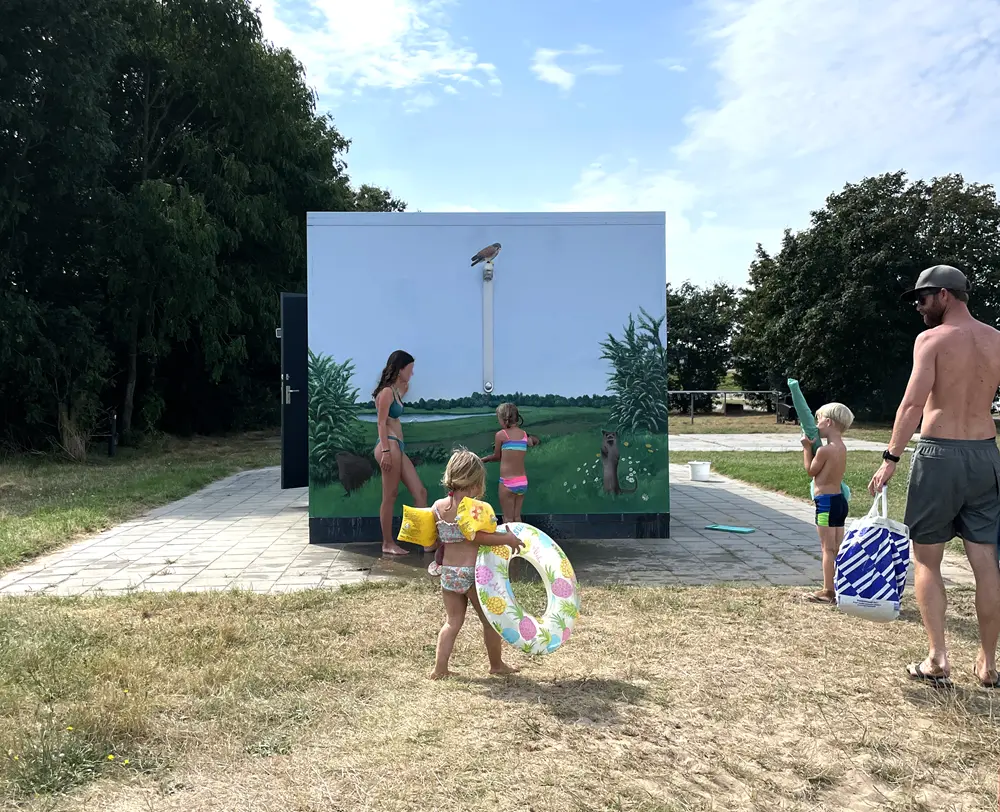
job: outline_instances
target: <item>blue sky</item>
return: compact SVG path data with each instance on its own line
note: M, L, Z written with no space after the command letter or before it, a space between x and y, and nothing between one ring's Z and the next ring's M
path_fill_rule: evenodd
M965 0L955 5L929 0L678 0L508 0L258 0L265 36L299 56L325 110L352 144L347 159L351 180L387 186L415 211L666 211L667 275L671 282L743 284L757 241L776 251L784 227L801 228L828 194L867 175L904 168L913 179L960 171L971 181L995 183L1000 180L996 133L1000 131L1000 105L993 90L1000 71L1000 9L996 0Z

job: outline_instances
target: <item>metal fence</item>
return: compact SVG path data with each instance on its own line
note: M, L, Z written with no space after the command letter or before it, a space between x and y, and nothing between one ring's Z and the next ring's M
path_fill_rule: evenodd
M722 396L723 404L723 416L726 412L727 396L749 395L766 396L774 407L776 420L778 422L777 404L783 396L781 392L770 390L669 390L667 395L690 395L690 420L694 423L695 412L694 408L695 396L700 395Z

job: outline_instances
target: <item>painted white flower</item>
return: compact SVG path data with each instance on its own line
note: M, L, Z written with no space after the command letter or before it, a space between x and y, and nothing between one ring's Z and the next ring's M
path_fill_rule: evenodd
M647 494L643 494L642 493L641 498L643 501L648 501L649 498Z

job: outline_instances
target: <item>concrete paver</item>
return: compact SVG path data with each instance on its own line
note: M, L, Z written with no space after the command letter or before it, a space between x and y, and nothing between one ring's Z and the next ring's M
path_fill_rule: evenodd
M73 544L0 577L0 595L119 595L137 591L204 591L237 587L267 594L314 587L330 587L372 579L425 577L430 555L417 552L402 558L382 558L379 544L308 544L308 490L281 490L278 467L240 473L118 527ZM732 582L789 586L818 584L822 572L812 504L733 481L712 472L709 482L691 482L687 465L671 465L671 539L650 540L572 540L564 543L581 583L657 585ZM945 565L946 581L970 584L972 576L964 562L950 556ZM743 535L704 530L711 523L753 526L755 533Z

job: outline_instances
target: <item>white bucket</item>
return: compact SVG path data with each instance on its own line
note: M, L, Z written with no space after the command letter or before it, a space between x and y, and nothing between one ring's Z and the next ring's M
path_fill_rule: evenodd
M690 475L692 481L705 482L710 480L710 467L711 463L706 461L689 461Z

